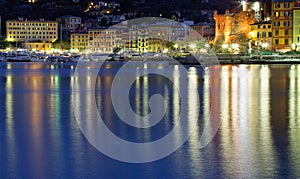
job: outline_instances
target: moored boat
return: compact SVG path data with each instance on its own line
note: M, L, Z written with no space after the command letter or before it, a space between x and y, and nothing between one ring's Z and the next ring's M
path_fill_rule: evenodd
M21 49L16 50L15 52L7 54L6 59L6 61L11 62L29 62L31 61L30 56L27 50Z

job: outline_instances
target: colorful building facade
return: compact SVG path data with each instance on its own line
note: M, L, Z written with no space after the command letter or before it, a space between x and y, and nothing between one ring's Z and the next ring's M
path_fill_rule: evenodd
M273 36L273 43L272 41L273 46L273 50L278 51L287 51L291 50L293 41L293 10L295 6L296 2L295 0L272 0L272 16L271 16L273 28L272 32Z
M261 21L263 22L259 22L252 24L251 25L251 32L249 33L251 37L252 42L258 49L259 50L271 50L272 48L272 25L271 21Z
M70 42L71 50L75 51L82 52L86 50L87 50L88 46L89 39L88 38L88 33L72 33L70 36Z
M7 33L6 40L10 42L55 42L58 37L58 23L54 21L43 21L45 20L36 21L26 20L20 19L18 20L8 20L6 23L6 31Z

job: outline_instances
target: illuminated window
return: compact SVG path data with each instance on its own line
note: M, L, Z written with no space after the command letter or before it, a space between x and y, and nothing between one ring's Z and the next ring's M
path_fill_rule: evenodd
M284 3L284 7L287 8L289 8L289 3Z
M280 22L276 21L275 23L274 21L274 26L280 26Z
M284 26L289 26L289 21L285 21L284 24Z
M284 16L287 17L289 16L289 12L284 12Z

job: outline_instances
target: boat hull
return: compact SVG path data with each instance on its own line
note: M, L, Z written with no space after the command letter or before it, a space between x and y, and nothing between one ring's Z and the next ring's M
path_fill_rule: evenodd
M28 59L19 60L17 59L8 59L5 61L10 62L29 62L32 60Z

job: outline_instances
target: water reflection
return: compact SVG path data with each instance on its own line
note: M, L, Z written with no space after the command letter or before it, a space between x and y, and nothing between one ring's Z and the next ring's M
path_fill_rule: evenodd
M293 65L290 67L289 74L289 105L288 103L289 111L288 115L289 117L289 141L290 147L288 153L289 151L289 158L292 162L291 167L292 165L292 174L295 175L299 172L299 168L296 166L300 166L300 155L299 157L300 149L299 141L300 139L300 110L299 112L300 106L300 66L298 65Z
M7 158L8 164L7 162L8 169L8 173L13 174L13 170L16 168L17 162L16 142L14 124L14 114L14 101L12 92L13 88L13 77L10 75L9 74L6 78L6 98L5 96L6 101L5 106L6 104L6 135L5 137L7 138L5 146L7 146L7 154L8 160ZM12 175L12 177L16 177L16 175Z
M97 152L86 140L81 133L76 122L72 105L72 99L81 106L81 115L91 118L91 105L96 101L98 109L101 113L104 121L110 130L123 139L140 143L158 140L172 130L176 122L180 117L182 100L178 90L183 84L184 75L178 66L158 65L149 65L138 68L132 68L128 75L136 75L136 80L132 87L129 98L132 109L139 115L145 116L151 112L149 105L149 98L154 94L158 93L164 96L167 106L167 111L162 121L149 129L135 129L121 121L114 111L111 99L111 87L116 71L120 68L119 64L107 63L97 77L86 75L85 86L93 89L84 96L71 99L70 84L81 79L72 76L71 65L67 67L59 65L30 63L25 65L17 64L1 65L0 96L2 106L0 126L0 153L1 163L0 178L43 178L51 176L58 178L98 178L125 177L123 178L142 177L159 178L163 175L169 178L181 177L190 178L216 178L223 177L246 178L282 178L286 177L299 178L300 164L300 149L299 145L300 127L300 65L238 65L207 68L202 77L200 68L188 67L188 76L186 76L187 97L188 101L186 115L189 121L197 116L197 106L201 109L196 130L187 142L175 153L159 161L138 165L133 165L115 161ZM212 132L217 120L222 121L219 131L206 148L199 149L199 140L207 123L209 128L208 132ZM140 76L140 72L152 70L151 68L167 71L172 75L173 83L160 76L146 75ZM174 142L182 137L182 131L192 129L193 125L189 122L186 128L179 126L179 130L173 136ZM85 120L87 129L97 132L94 128L96 120ZM191 90L194 83L198 86L200 99L195 98L196 94ZM154 152L150 147L147 151L150 155ZM150 118L139 122L149 123ZM91 81L96 81L95 89ZM89 70L93 70L92 65Z
M267 176L274 176L277 170L276 163L276 155L272 142L272 131L270 125L270 70L268 66L224 66L219 70L221 74L214 77L217 78L221 75L221 79L226 85L220 86L221 100L227 100L220 105L225 104L228 106L221 106L219 112L222 123L220 130L222 150L221 151L225 165L223 166L224 172L228 175L235 173L235 177L245 177L256 176L257 173L263 173L263 170L270 171ZM204 106L208 106L207 101L207 97L204 97ZM207 89L209 85L208 83L204 83L204 89ZM205 92L203 96L208 96ZM215 103L211 100L210 104ZM215 140L219 139L217 135ZM203 108L205 112L207 108ZM217 100L215 102L218 106Z

